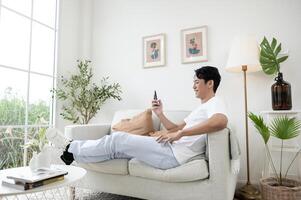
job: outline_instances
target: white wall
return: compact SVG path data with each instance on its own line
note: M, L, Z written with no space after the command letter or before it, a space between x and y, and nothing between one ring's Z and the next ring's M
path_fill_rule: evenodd
M284 78L292 84L293 102L293 109L301 109L301 96L298 81L300 71L301 55L300 47L301 41L299 34L301 30L301 2L297 0L256 0L252 1L230 0L226 1L216 0L207 1L203 0L155 0L151 1L141 0L94 0L92 6L90 1L83 2L67 0L62 0L66 4L62 16L67 15L61 23L60 48L61 56L58 58L63 60L59 67L73 64L76 57L91 56L95 73L95 81L99 81L104 76L110 76L110 80L121 84L123 92L122 96L123 100L119 102L111 100L106 103L92 123L103 121L110 121L114 112L119 109L138 108L149 108L154 89L157 90L159 98L163 100L165 109L175 109L192 110L200 103L194 96L192 89L192 80L195 69L205 65L212 65L218 67L222 76L222 82L217 94L225 99L228 104L230 116L230 120L236 128L237 134L241 143L243 152L242 165L239 178L242 182L246 179L245 148L243 81L243 74L232 74L224 71L231 42L237 34L254 34L259 43L265 34L270 40L273 36L282 42L283 51L289 50L289 59L280 67L284 74ZM180 29L208 25L208 38L209 62L190 64L181 64L180 49ZM274 78L266 76L261 72L248 75L248 101L249 111L271 110L270 88ZM167 41L167 64L163 67L146 69L142 68L142 37L165 32ZM263 163L263 147L261 139L250 123L250 144L251 180L257 181L260 176ZM81 33L81 38L74 36L75 32L64 24L71 24L75 27L86 26L91 28L92 39L88 32ZM77 13L85 13L86 18L92 13L91 21L85 20L78 21ZM79 45L82 41L86 41L86 49L91 48L91 54L85 53ZM64 40L77 42L71 46ZM79 9L79 4L86 5ZM81 51L76 52L76 46ZM59 70L59 74L66 71Z
M58 43L58 50L57 73L57 84L60 88L60 82L61 76L68 77L71 73L75 72L77 63L76 60L81 59L91 59L91 45L92 15L91 11L92 1L90 0L61 0L59 8L60 9L59 20ZM67 125L71 122L63 120L59 114L61 111L62 103L58 100L56 107L56 111L55 126L61 130Z

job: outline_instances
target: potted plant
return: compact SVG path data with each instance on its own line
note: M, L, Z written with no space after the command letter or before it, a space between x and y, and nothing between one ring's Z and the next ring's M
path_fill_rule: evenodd
M60 114L64 119L74 122L72 123L88 124L90 120L94 117L101 107L107 100L111 98L121 100L120 93L121 95L121 87L118 83L108 84L108 77L103 78L101 81L100 86L98 86L94 83L92 83L92 76L93 78L92 68L88 67L91 62L92 61L87 60L83 61L77 61L78 63L77 67L79 72L80 73L72 75L68 80L62 76L61 81L62 86L57 89L51 90L56 93L59 99L65 102L63 106L63 110Z
M270 125L266 124L261 116L257 116L251 112L247 115L253 122L255 127L262 137L263 138L268 158L272 168L275 177L271 177L260 180L260 184L262 195L263 200L296 200L301 199L301 182L296 180L288 179L287 176L289 170L295 160L301 151L301 148L298 150L293 159L288 166L288 167L283 175L283 144L284 140L292 139L298 136L301 129L301 121L295 118L289 118L285 116L278 117L273 120ZM274 163L267 143L268 143L270 136L272 136L281 140L280 162L279 167L279 171L278 174Z
M260 53L260 62L264 73L268 74L269 75L273 75L277 74L277 77L275 79L276 83L273 84L271 88L272 102L272 106L273 110L289 110L292 108L291 91L291 87L289 83L283 80L283 75L280 71L280 63L284 62L288 57L287 55L283 56L280 56L279 54L281 50L281 43L277 44L277 39L273 38L271 43L270 44L266 37L265 36L260 45L261 48Z

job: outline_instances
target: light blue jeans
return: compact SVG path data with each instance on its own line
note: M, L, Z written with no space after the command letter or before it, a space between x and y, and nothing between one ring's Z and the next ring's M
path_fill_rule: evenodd
M73 153L74 159L78 162L88 163L95 162L99 162L112 159L128 159L135 158L147 164L156 168L163 169L167 169L179 166L180 165L177 161L173 154L170 143L158 143L154 137L143 136L130 134L123 132L116 132L105 136L97 140L78 140L72 141L69 147L68 152Z

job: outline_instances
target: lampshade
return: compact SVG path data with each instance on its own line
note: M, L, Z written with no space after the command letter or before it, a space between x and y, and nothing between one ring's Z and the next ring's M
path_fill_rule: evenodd
M247 72L253 72L260 71L261 67L259 61L259 48L257 43L254 37L252 36L241 36L235 38L231 48L226 67L226 71L233 72L241 72L242 70L242 66L245 65L247 66Z

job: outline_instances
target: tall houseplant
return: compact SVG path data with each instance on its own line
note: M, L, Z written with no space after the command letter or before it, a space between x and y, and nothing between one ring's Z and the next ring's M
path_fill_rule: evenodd
M262 137L264 141L265 146L268 158L271 164L272 169L275 175L274 178L261 179L262 195L264 199L286 199L296 199L291 197L297 196L301 197L301 182L289 179L286 178L289 170L295 160L301 151L301 147L297 152L283 175L283 141L297 137L300 133L301 127L301 121L295 118L289 118L285 116L278 117L273 120L270 125L266 124L261 116L258 116L251 112L247 115L253 122L255 127ZM278 173L272 158L271 153L268 146L268 142L270 138L272 136L281 140L280 160L279 169Z
M264 72L268 75L278 75L275 79L276 83L273 84L271 88L272 102L272 106L273 110L289 110L292 108L291 91L291 87L289 83L283 80L283 75L280 70L280 63L284 62L289 57L286 55L284 56L280 56L279 54L281 50L281 43L278 44L276 39L274 38L273 38L271 43L270 44L266 37L265 36L260 45L261 48L260 53L260 63Z
M77 66L79 73L72 75L68 80L62 76L61 81L61 87L53 90L57 95L57 97L65 103L63 106L63 111L59 114L65 119L73 122L74 123L87 124L94 117L101 107L107 100L111 98L121 100L120 93L121 95L121 87L118 83L108 84L108 77L102 78L100 86L99 86L92 82L93 73L92 72L92 68L88 67L91 61L86 60L84 61L79 61Z

